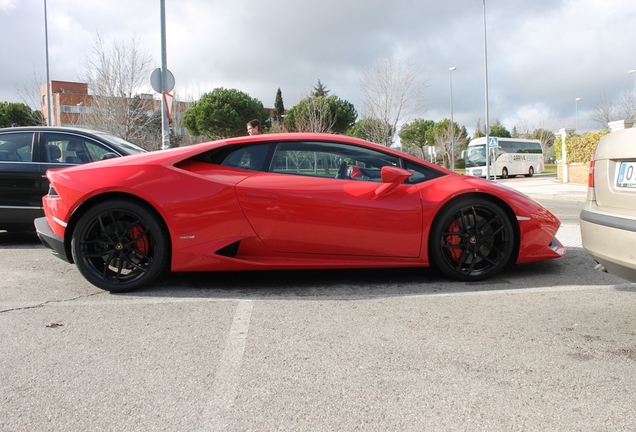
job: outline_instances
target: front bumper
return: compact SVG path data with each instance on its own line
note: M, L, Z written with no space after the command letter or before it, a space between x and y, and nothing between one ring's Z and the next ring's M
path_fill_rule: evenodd
M59 258L69 263L73 262L68 255L64 243L64 239L58 236L53 232L48 223L46 217L42 217L34 219L34 222L37 234L40 240L44 246L52 250L52 253Z

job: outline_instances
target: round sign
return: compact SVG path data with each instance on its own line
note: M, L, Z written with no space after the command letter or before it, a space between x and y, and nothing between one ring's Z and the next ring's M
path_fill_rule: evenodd
M151 74L150 80L152 88L157 92L161 93L164 91L169 92L173 90L175 85L175 80L174 76L170 71L166 69L166 75L165 80L166 86L162 91L161 74L161 68L156 68Z

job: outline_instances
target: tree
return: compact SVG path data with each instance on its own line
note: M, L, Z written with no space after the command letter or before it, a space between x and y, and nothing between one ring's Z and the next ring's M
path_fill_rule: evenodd
M287 129L291 131L302 132L331 133L336 122L336 113L332 112L328 102L324 97L307 97L289 110L285 120L285 125Z
M153 60L147 53L141 50L139 41L134 37L129 43L115 42L109 47L98 33L91 54L87 59L84 80L92 91L92 97L83 105L88 105L89 114L82 114L82 124L89 124L98 129L108 132L145 147L156 140L155 133L151 125L151 117L145 113L154 109L154 100L150 97L139 98L140 91L147 85L151 70L150 66ZM145 129L148 124L150 129Z
M635 113L635 102L633 93L627 91L623 91L610 96L609 96L604 92L600 97L595 107L595 111L589 117L604 129L608 129L611 121L634 119Z
M0 102L0 127L27 126L32 126L40 124L36 119L30 107L24 103Z
M321 82L319 78L316 86L313 87L313 90L311 94L312 97L324 97L326 98L330 92Z
M432 120L416 119L411 122L403 125L400 130L399 136L403 149L410 150L417 147L420 151L422 159L426 159L424 148L433 144L429 142L430 132L436 123Z
M371 118L378 119L390 127L383 131L383 136L374 137L373 141L388 146L392 145L394 137L399 125L408 120L417 112L423 108L425 100L425 91L428 86L427 81L423 79L421 70L410 62L399 63L392 55L381 60L371 68L365 70L359 84L363 106L363 118Z
M213 140L245 135L246 123L252 119L258 119L262 125L266 123L268 115L261 102L245 93L235 89L216 88L211 92L205 94L186 111L182 122L190 135L203 135Z
M542 128L537 128L526 138L533 139L537 139L540 141L544 151L544 155L551 155L554 144L556 138L554 133L546 129Z
M289 110L285 119L285 125L288 130L300 132L333 133L337 133L344 134L354 125L357 118L357 114L354 105L333 95L328 97L310 96L303 99L296 105Z
M474 133L473 134L473 138L478 138L486 136L483 130L483 126L481 124L481 120L479 119L478 118Z
M277 123L278 122L282 121L283 117L285 114L285 110L282 95L281 89L279 87L276 93L274 108L274 119Z
M23 103L32 109L31 113L33 125L45 125L46 121L40 108L42 107L41 87L45 79L34 70L26 83L24 82L20 85L16 85L16 92Z
M444 167L450 168L450 155L454 147L455 152L468 143L468 137L465 128L460 128L457 123L453 122L452 125L449 119L443 119L442 121L435 123L433 127L427 132L427 138L429 142L443 150Z
M378 130L384 130L391 127L378 119L366 118L356 122L346 133L349 136L355 137L369 141L374 142L375 137L379 136Z
M503 126L499 120L495 120L494 124L490 125L489 136L495 137L511 138L512 134ZM474 134L474 138L484 137L485 135L483 128L481 124L480 119L478 119L476 127Z
M489 136L496 137L507 138L511 138L512 136L510 132L503 126L499 120L496 120L494 124L490 127L490 131Z
M129 102L128 113L127 136L127 140L138 143L144 143L144 147L148 150L157 150L162 148L162 117L160 109L154 111L149 115L147 114L151 105L148 100L136 94Z
M358 116L357 112L353 104L345 100L342 100L334 95L327 98L331 110L336 113L336 121L333 127L333 133L344 134L355 124Z

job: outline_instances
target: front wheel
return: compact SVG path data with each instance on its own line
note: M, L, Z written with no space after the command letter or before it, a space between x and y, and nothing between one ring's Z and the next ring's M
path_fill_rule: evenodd
M502 169L501 178L506 179L508 176L508 169L505 167Z
M72 252L74 260L81 274L92 284L102 289L112 292L124 292L134 290L150 283L160 274L167 264L169 256L169 244L168 235L163 225L154 214L145 207L132 201L122 200L113 200L100 203L89 209L81 218L75 228L72 239Z
M432 265L447 275L455 279L463 281L476 281L485 279L494 275L507 265L511 258L514 247L514 231L510 219L500 206L488 200L476 197L466 201L460 200L442 209L433 223L430 234L429 247L430 260Z

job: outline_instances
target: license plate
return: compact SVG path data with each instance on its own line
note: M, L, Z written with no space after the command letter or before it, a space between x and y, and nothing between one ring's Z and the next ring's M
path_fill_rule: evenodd
M473 176L480 176L482 175L482 171L481 169L479 170L473 170Z
M617 187L636 188L636 162L621 162L619 173L617 181Z

